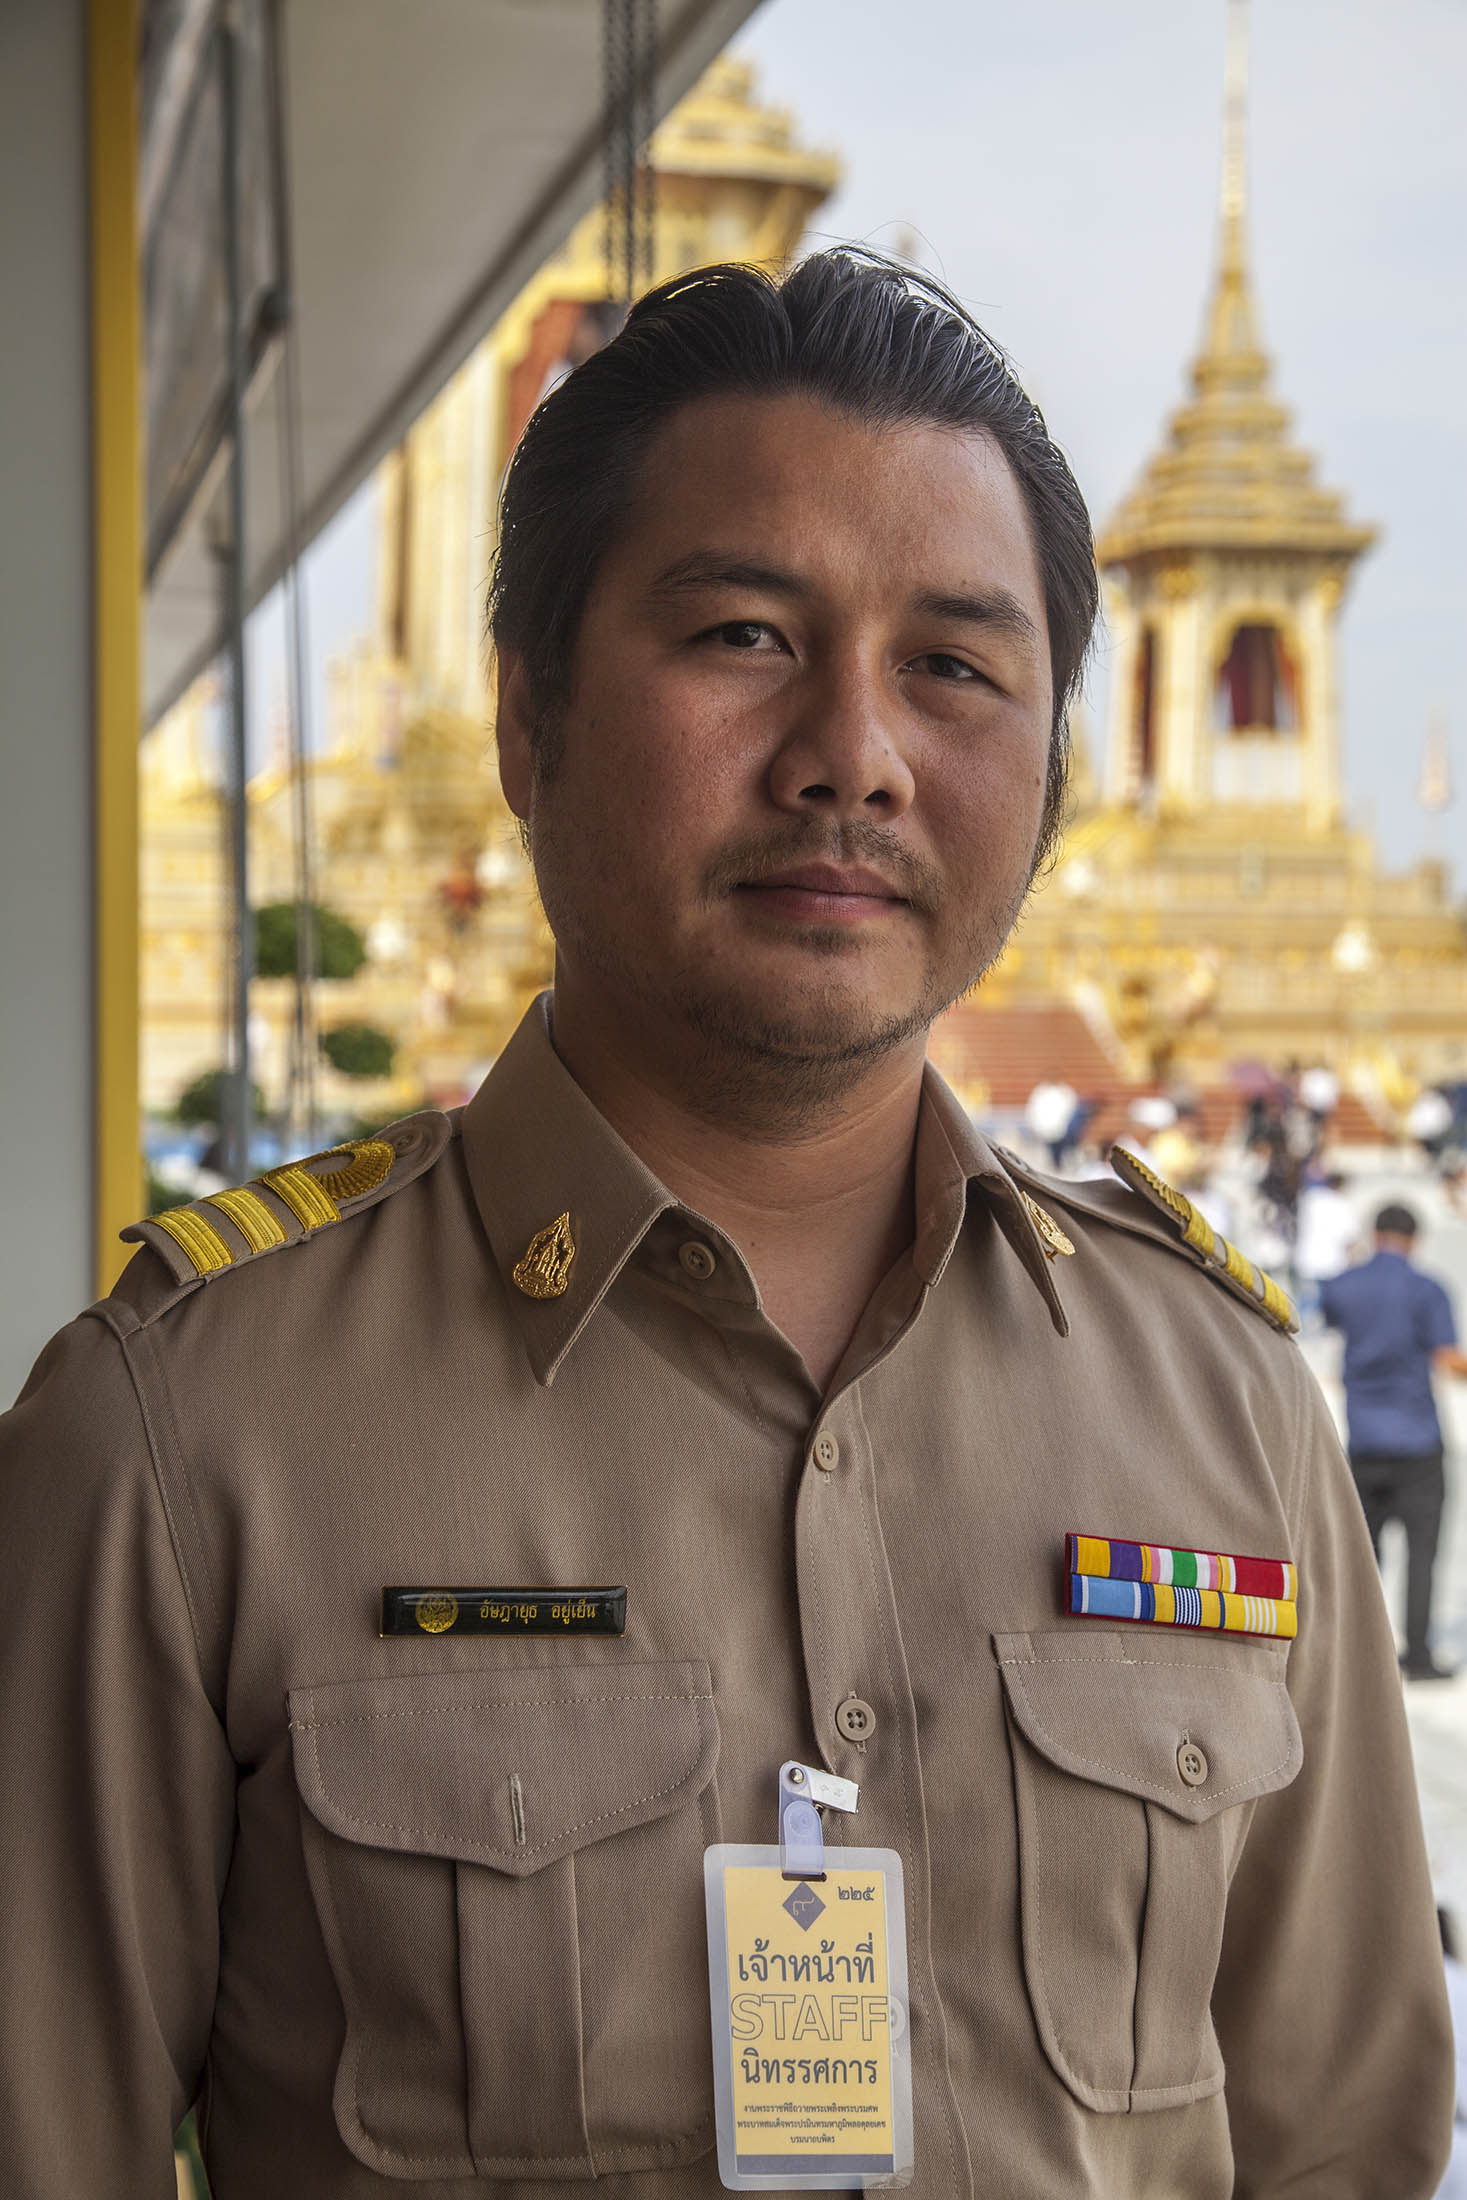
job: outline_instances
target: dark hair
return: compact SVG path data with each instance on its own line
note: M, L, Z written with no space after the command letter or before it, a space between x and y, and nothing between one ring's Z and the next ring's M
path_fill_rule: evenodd
M1003 353L944 287L927 276L862 248L843 246L806 257L779 280L742 264L715 266L673 279L638 301L619 334L544 398L525 429L506 476L489 610L493 640L522 658L535 717L547 722L568 696L576 635L597 568L631 507L640 465L658 431L682 405L714 394L809 395L879 425L917 422L988 433L1003 453L1022 493L1035 543L1045 597L1054 701L1045 809L1038 859L1048 855L1058 837L1068 777L1068 712L1083 671L1099 601L1089 515L1069 466Z
M1418 1232L1417 1216L1405 1205L1392 1203L1381 1208L1375 1218L1374 1228L1377 1233L1394 1235L1414 1239Z

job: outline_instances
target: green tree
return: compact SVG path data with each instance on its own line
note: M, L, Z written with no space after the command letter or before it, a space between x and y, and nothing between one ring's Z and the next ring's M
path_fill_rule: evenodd
M218 1126L222 1121L223 1089L226 1072L219 1067L202 1073L190 1082L179 1095L174 1111L177 1121L186 1126L206 1124ZM265 1115L264 1096L259 1086L251 1083L251 1107L254 1120L263 1120Z
M277 902L262 906L255 913L255 972L267 979L294 976L297 965L297 921L299 905L293 902ZM314 904L315 977L336 980L352 978L367 958L362 935L341 915L325 905Z
M333 1067L346 1076L359 1079L380 1078L390 1074L395 1057L395 1043L386 1033L366 1023L349 1023L321 1033L320 1047Z

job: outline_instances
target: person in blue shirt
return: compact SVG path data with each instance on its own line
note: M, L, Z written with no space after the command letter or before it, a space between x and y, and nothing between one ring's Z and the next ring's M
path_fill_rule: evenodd
M1391 1517L1401 1521L1407 1536L1408 1570L1404 1674L1411 1679L1450 1679L1451 1671L1434 1660L1429 1643L1432 1575L1444 1498L1443 1443L1432 1388L1433 1370L1467 1377L1467 1355L1458 1346L1451 1304L1444 1286L1411 1264L1418 1223L1410 1208L1391 1203L1375 1219L1373 1258L1321 1284L1321 1304L1326 1324L1343 1332L1349 1461L1378 1558L1381 1529Z

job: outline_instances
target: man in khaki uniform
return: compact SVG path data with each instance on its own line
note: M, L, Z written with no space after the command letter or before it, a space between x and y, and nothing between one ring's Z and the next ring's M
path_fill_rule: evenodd
M1084 506L1040 419L984 338L936 288L859 255L830 254L785 280L719 270L656 294L536 415L508 482L496 600L502 777L527 831L558 948L557 975L473 1100L150 1223L120 1286L48 1347L0 1442L4 1774L0 2162L26 2200L162 2200L173 2126L195 2096L217 2200L329 2200L502 2185L530 2200L592 2178L625 2197L717 2192L700 1860L708 1843L773 1839L777 1767L794 1756L860 1783L860 1811L825 1837L898 1850L906 1880L916 2193L1000 2200L1426 2199L1447 2151L1451 2085L1447 2016L1393 1653L1359 1505L1281 1295L1159 1183L1047 1185L980 1137L922 1058L927 1025L999 952L1061 811L1064 719L1096 603ZM1297 1635L1138 1625L1068 1609L1068 1532L1296 1568ZM389 1585L409 1585L407 1633L380 1632Z

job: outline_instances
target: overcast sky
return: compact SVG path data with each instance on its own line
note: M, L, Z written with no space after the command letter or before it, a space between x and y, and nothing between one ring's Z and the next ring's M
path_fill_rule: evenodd
M1224 14L1222 0L901 0L766 0L736 46L759 63L762 96L794 108L803 140L839 150L846 181L817 219L818 235L890 244L909 225L923 254L1008 350L1071 458L1097 521L1103 520L1153 449L1195 346L1214 256ZM1250 232L1256 294L1278 394L1294 409L1296 432L1355 515L1381 526L1343 611L1346 769L1353 813L1374 825L1389 863L1408 863L1431 842L1467 873L1467 693L1462 676L1467 617L1467 101L1467 4L1454 0L1253 0L1250 79ZM359 499L311 562L315 656L340 648L369 615L370 524ZM1432 709L1446 710L1457 800L1432 828L1415 804L1422 744ZM1091 679L1095 709L1104 704L1104 659ZM263 652L260 687L275 685Z

